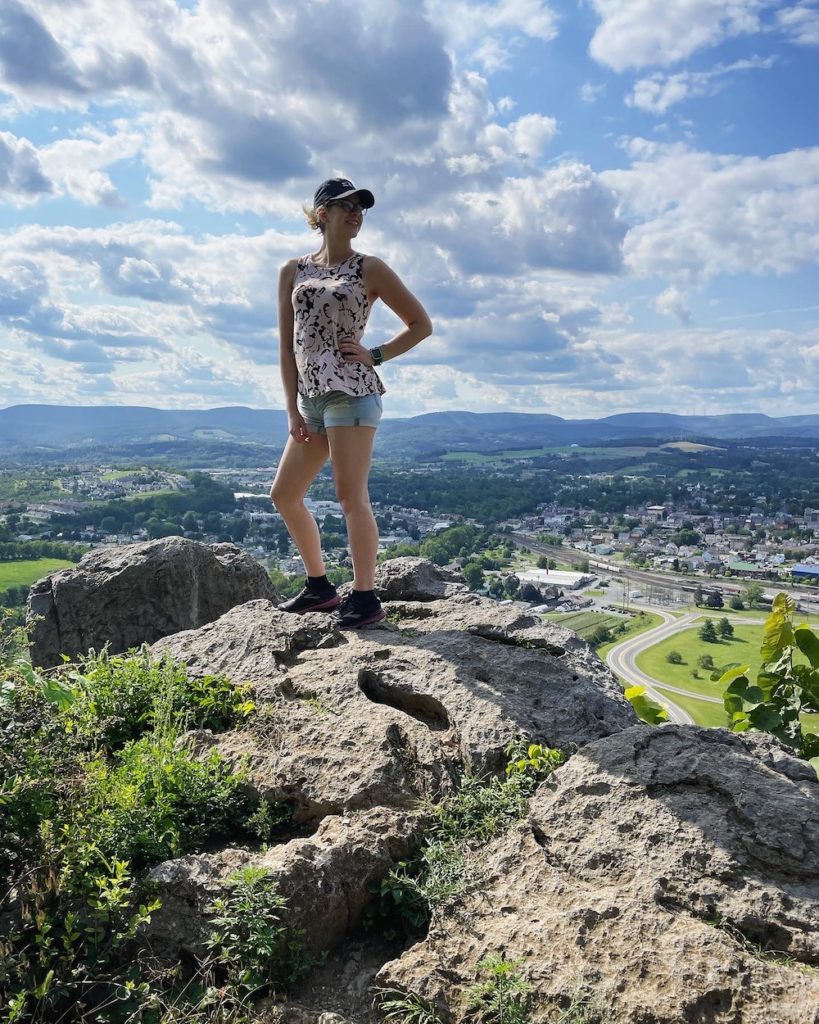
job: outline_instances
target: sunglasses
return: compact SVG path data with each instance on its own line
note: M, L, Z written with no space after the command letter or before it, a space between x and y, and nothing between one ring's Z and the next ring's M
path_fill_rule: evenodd
M360 203L345 199L341 199L327 204L328 207L335 206L342 208L346 213L361 213L362 216L366 216L367 208L363 207Z

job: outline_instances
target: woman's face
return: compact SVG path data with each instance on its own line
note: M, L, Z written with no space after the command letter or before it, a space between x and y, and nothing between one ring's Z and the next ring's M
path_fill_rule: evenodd
M325 207L325 219L326 229L335 234L341 233L346 234L351 238L357 235L363 223L364 209L352 196L351 198L328 203Z

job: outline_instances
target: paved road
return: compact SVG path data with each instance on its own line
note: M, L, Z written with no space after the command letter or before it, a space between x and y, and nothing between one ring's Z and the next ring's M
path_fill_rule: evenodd
M671 721L683 724L693 724L694 720L690 714L681 707L671 702L665 694L659 694L655 688L662 682L648 675L636 666L636 656L645 649L650 647L681 629L689 628L697 616L692 613L678 619L665 612L652 608L652 612L662 617L663 623L652 629L624 641L609 650L605 660L611 669L630 685L643 685L652 699L667 707ZM684 695L688 691L677 690Z
M643 685L653 699L667 706L672 721L692 725L693 719L689 713L669 699L666 693L670 692L722 706L722 698L704 696L653 678L637 667L636 658L642 651L675 634L691 628L695 620L700 619L704 613L700 610L676 618L652 606L649 610L665 619L662 624L635 637L627 639L609 650L605 660L615 673L632 685ZM732 622L740 624L759 624L765 620L758 620L734 618ZM655 688L660 684L665 692L659 694Z

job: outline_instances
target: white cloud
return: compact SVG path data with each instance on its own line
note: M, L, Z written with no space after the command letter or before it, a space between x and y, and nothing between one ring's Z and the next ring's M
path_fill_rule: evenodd
M115 131L109 135L90 125L85 125L79 137L62 139L42 148L39 153L43 166L53 180L61 184L64 190L84 204L105 206L113 208L123 207L124 203L105 169L120 161L132 158L139 152L143 142L141 133L128 129L124 122L113 125Z
M803 1L791 7L784 8L777 13L777 20L780 27L792 41L801 45L812 46L819 46L819 11L816 6L815 0L801 0Z
M447 248L456 263L465 273L511 275L529 268L569 269L583 273L617 273L621 266L621 245L627 227L616 215L616 196L588 167L578 163L566 162L541 173L522 178L504 178L495 189L464 190L451 200L445 212L431 214L425 225L414 225L415 231Z
M590 82L584 82L579 91L580 99L585 103L592 104L598 101L605 93L605 86L601 84L594 84Z
M19 138L8 132L0 131L0 195L18 205L36 201L56 191L54 184L45 171L36 148L26 138Z
M635 82L631 93L626 99L626 104L657 114L664 114L671 106L690 98L711 95L724 85L726 77L737 72L752 69L770 69L775 63L775 57L764 58L754 57L749 59L740 60L728 65L718 65L709 71L695 72L686 71L670 75L666 75L659 72Z
M680 144L667 146L636 139L627 145L635 161L630 170L603 172L600 179L618 193L629 218L642 220L628 234L624 246L628 266L639 276L663 275L678 281L705 281L721 273L787 273L814 262L819 255L819 148L797 150L765 158L716 155L694 151Z
M652 0L592 0L593 6L601 20L589 46L590 55L597 61L617 71L654 65L667 66L684 59L699 50L711 47L730 37L760 32L763 14L776 0L678 0L660 4Z
M691 314L688 304L687 297L677 286L670 286L655 299L655 309L662 314L673 318L683 325L691 322Z
M433 22L440 28L453 51L459 55L465 65L477 65L490 74L509 66L515 51L523 39L533 39L545 44L555 39L558 32L558 18L549 6L541 0L496 0L492 3L477 3L466 0L427 0L426 7Z

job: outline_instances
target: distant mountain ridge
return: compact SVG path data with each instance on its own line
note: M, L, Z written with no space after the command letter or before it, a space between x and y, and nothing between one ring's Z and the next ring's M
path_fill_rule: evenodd
M819 441L819 414L773 418L761 413L690 416L653 412L623 413L597 419L570 420L547 414L442 411L401 419L384 419L377 439L381 453L418 454L455 450L493 451L505 448L607 443L632 439L693 439L732 440L774 438ZM285 411L230 407L201 410L165 410L136 406L98 406L18 405L0 410L0 445L5 449L65 449L111 445L133 445L175 441L252 443L282 447L288 429Z

